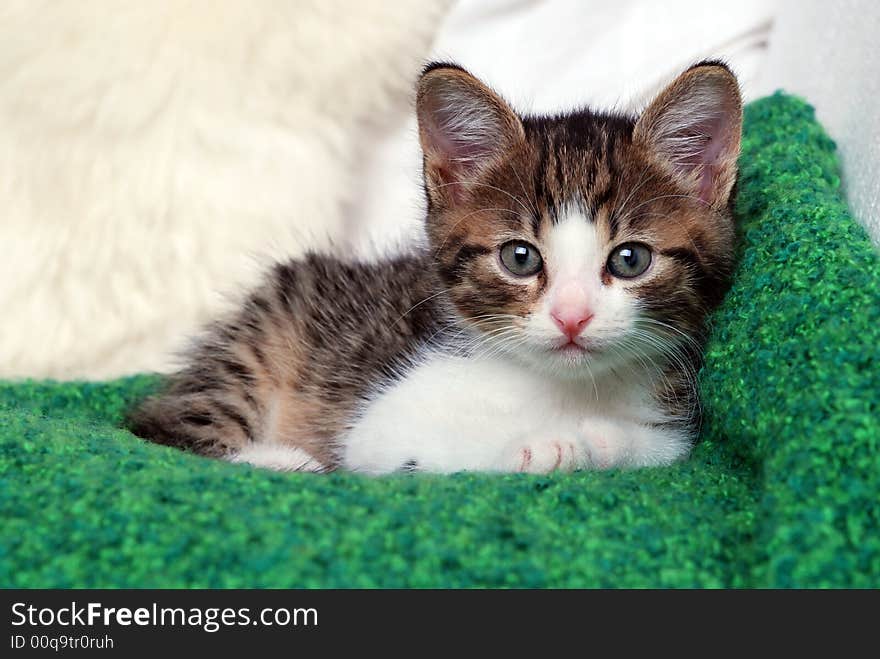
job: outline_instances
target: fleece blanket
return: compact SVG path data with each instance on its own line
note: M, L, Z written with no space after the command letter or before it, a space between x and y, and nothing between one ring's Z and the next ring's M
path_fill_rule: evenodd
M103 383L8 382L0 386L0 585L20 587L878 587L880 578L880 258L849 214L842 195L834 146L803 101L777 93L747 107L737 210L741 236L740 262L730 294L714 317L701 383L705 418L701 441L688 461L668 468L533 476L472 474L445 476L405 474L376 479L350 474L282 474L205 459L142 442L120 427L125 409L159 386L158 377L144 376Z

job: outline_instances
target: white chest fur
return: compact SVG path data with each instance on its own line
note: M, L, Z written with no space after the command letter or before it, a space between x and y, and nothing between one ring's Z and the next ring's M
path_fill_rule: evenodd
M598 380L558 381L533 371L506 356L475 359L430 354L402 379L376 393L343 441L343 468L377 475L409 467L434 472L477 471L545 471L668 464L685 455L691 442L686 433L672 425L661 425L665 417L650 396L646 382L640 382L636 371L630 383L608 375Z

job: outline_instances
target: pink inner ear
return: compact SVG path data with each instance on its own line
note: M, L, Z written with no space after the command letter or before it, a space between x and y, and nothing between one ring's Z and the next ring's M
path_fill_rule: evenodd
M434 170L444 186L448 186L445 192L456 201L461 201L464 191L460 184L466 179L466 175L473 167L476 160L480 155L479 150L468 143L456 140L435 126L431 126L428 130L432 146L430 156Z
M443 111L434 111L433 120L426 128L431 147L431 152L435 165L443 171L444 178L452 180L461 180L483 159L492 154L492 132L488 130L486 135L476 135L468 129L467 125L461 125L462 117L453 116Z
M467 187L465 183L484 160L492 155L493 149L499 147L497 131L484 124L484 134L478 134L467 125L467 115L453 115L447 111L434 109L425 127L427 141L426 154L435 173L439 178L444 188L444 194L448 195L455 204L461 202L466 194Z
M708 63L690 69L676 79L651 103L636 123L633 136L673 170L685 186L702 200L713 205L726 202L735 180L742 112L737 83L730 71L722 66Z
M727 147L727 123L723 115L714 121L708 134L710 138L703 151L703 165L701 171L699 189L699 196L703 201L708 203L711 199L715 184L715 178L718 171L719 160Z
M729 123L725 114L721 113L711 119L690 126L686 134L671 137L672 141L681 141L687 150L674 160L675 167L688 177L699 169L698 193L701 200L707 202L711 200L717 174L726 151L729 147Z

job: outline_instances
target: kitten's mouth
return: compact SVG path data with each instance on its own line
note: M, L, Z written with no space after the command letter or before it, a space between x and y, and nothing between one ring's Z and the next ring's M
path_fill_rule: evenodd
M566 343L555 346L552 350L558 353L569 356L580 356L590 354L591 349L574 341L569 341Z

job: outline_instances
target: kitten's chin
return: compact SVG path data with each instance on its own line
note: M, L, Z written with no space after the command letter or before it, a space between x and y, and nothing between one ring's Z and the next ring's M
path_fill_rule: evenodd
M572 381L582 380L589 381L610 370L615 365L608 355L601 351L572 344L562 346L521 348L508 354L528 367L546 374L550 378Z

